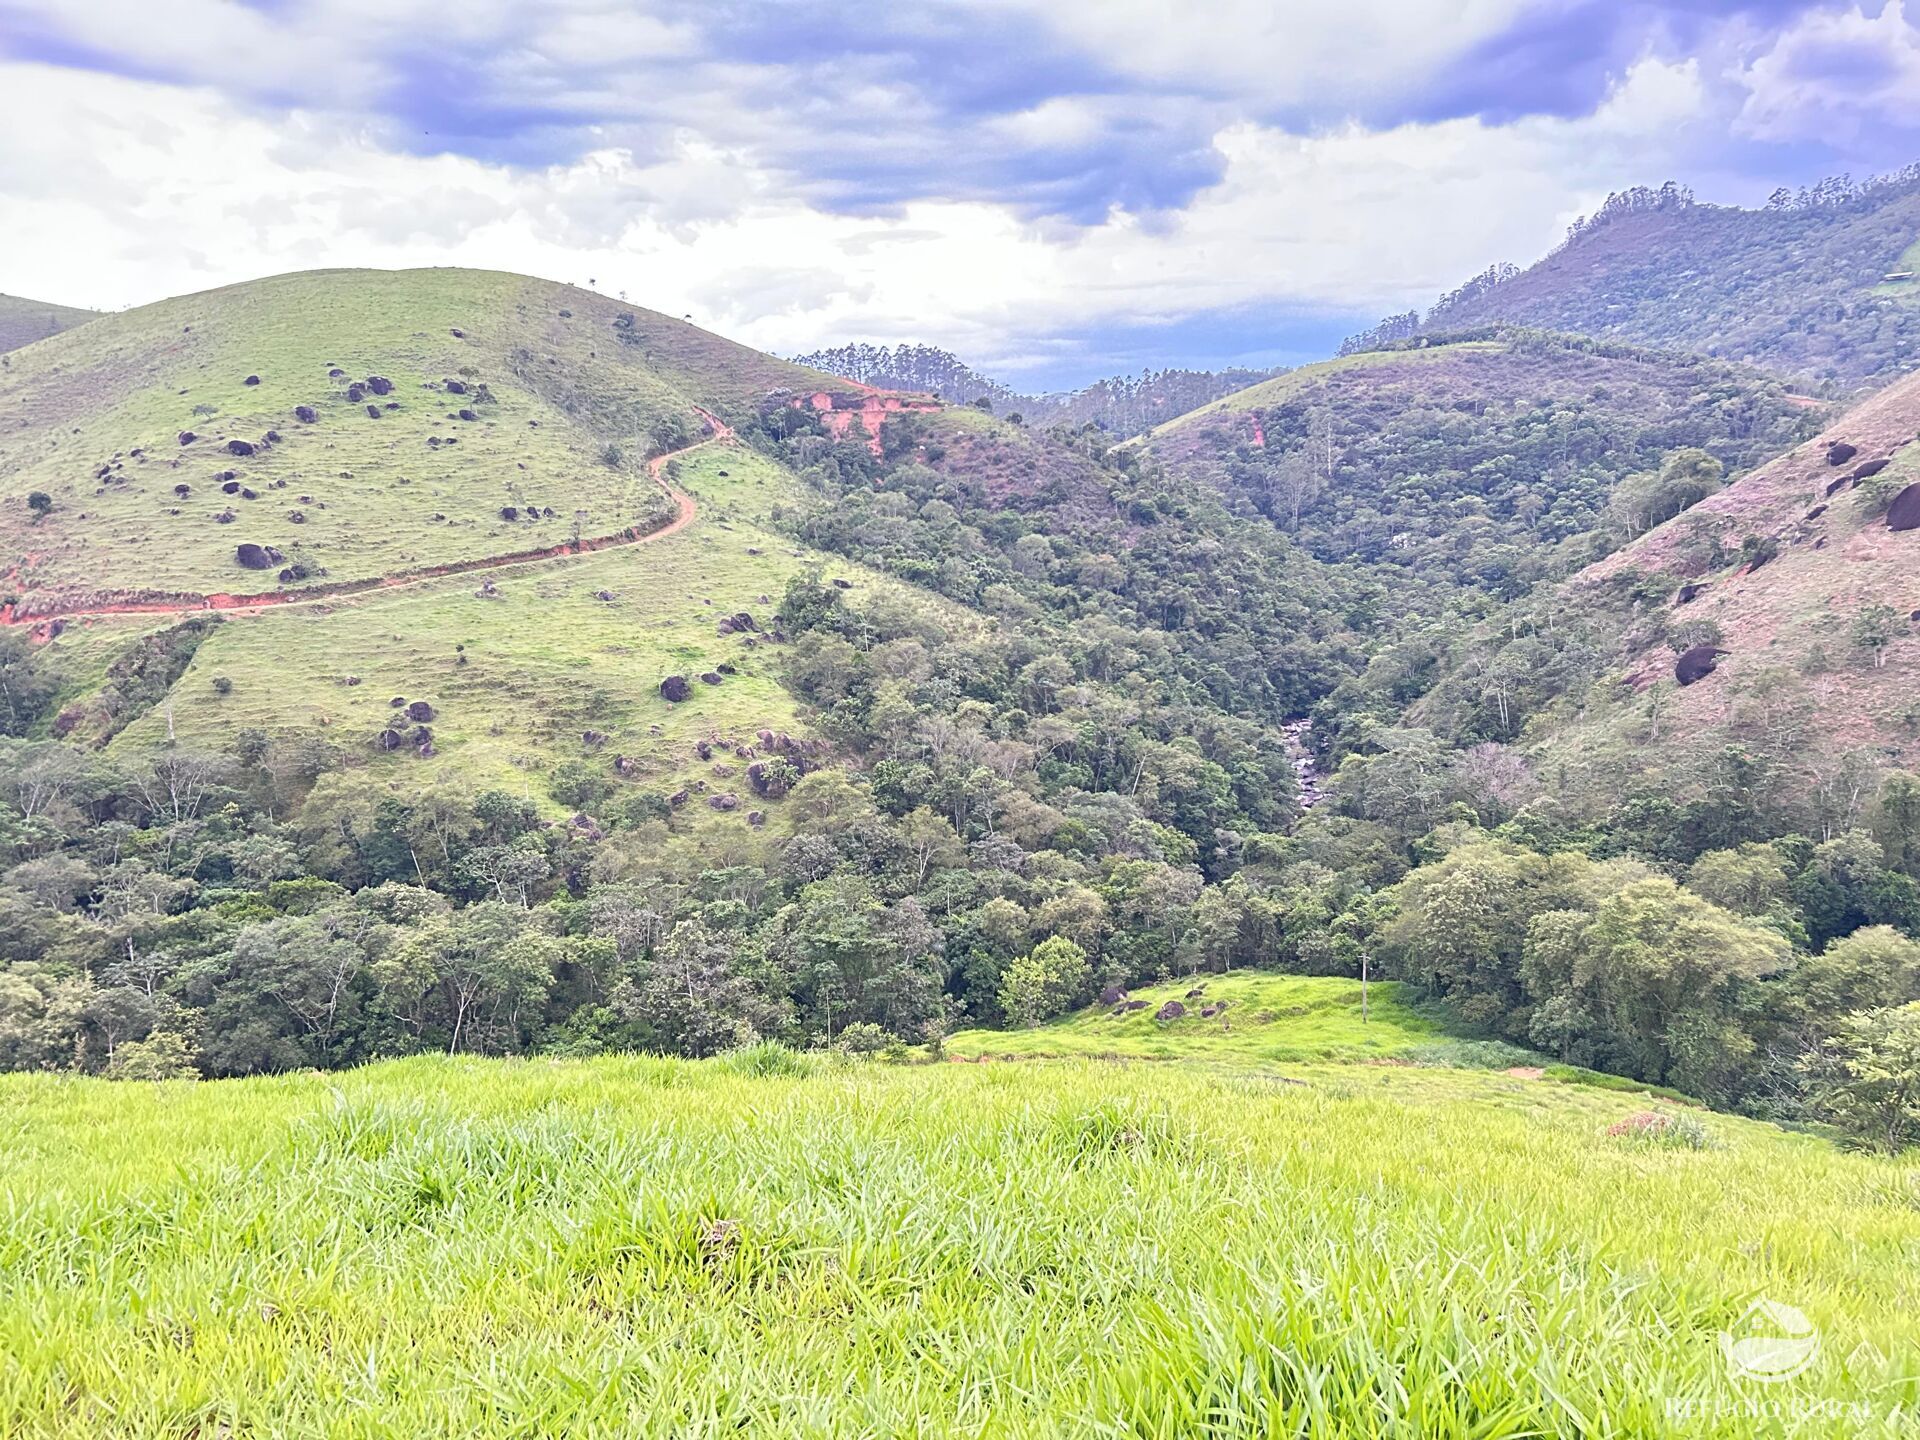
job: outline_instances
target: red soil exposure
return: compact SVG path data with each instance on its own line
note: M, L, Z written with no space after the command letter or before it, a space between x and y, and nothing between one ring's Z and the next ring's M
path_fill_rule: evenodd
M68 617L183 613L202 610L249 611L358 594L450 576L585 554L615 546L655 542L686 528L697 516L697 506L691 498L668 485L663 474L666 462L707 444L732 440L735 434L716 415L694 406L705 422L707 433L703 439L648 461L648 473L676 503L676 514L666 525L647 531L633 525L613 534L416 569L375 577L306 587L301 590L238 595L227 593L122 595L97 601L89 598L69 602L58 596L32 597L22 603L0 605L0 624L33 626L32 638L45 641L54 633L51 622Z
M887 392L850 382L858 393L855 397L823 391L790 402L796 409L806 404L822 416L823 423L835 440L846 439L857 416L867 433L869 451L876 456L882 455L882 432L886 420L891 414L914 411L936 411L942 408L939 402Z
M1265 439L1263 426L1259 417L1255 414L1251 419L1254 443L1261 448L1265 447Z

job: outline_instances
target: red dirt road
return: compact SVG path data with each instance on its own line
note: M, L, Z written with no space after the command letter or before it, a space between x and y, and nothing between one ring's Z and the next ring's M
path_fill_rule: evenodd
M620 546L653 543L685 529L699 514L692 497L672 488L663 475L667 462L711 444L734 441L734 432L714 414L695 406L710 431L698 441L648 461L647 473L676 503L676 514L666 525L643 533L632 526L608 536L588 537L541 548L480 557L385 575L308 587L302 590L243 595L219 593L164 598L64 605L56 598L26 614L17 614L15 604L0 606L0 624L35 627L35 638L48 638L48 622L65 619L140 614L189 614L207 611L244 612L315 602L414 584L450 576L543 562Z

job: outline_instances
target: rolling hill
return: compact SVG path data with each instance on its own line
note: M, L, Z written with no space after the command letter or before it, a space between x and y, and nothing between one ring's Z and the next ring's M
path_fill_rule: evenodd
M1827 382L1842 392L1885 382L1907 371L1920 351L1920 167L1862 185L1835 179L1796 195L1782 192L1764 210L1704 204L1679 187L1625 191L1576 227L1562 246L1531 267L1498 266L1443 298L1426 317L1402 316L1385 323L1380 334L1445 333L1489 323L1516 324L1679 349L1750 364L1807 383Z
M1745 469L1812 432L1823 409L1770 379L1719 361L1496 325L1454 336L1434 336L1308 366L1235 393L1156 428L1141 444L1167 470L1215 489L1242 513L1262 515L1324 561L1363 561L1434 590L1429 609L1463 585L1511 598L1542 576L1584 560L1616 484L1629 473L1657 469L1665 455L1686 447L1703 447L1730 471Z
M166 301L117 315L16 356L0 380L0 548L17 562L9 578L21 616L52 615L111 602L192 603L201 596L357 581L663 526L674 511L644 463L713 429L705 413L745 414L771 390L806 391L830 383L826 378L606 297L504 274L446 271L304 273ZM37 515L24 503L33 491L49 496L52 509Z
M100 312L0 294L0 353L9 352L96 319Z
M519 790L571 759L655 790L732 793L696 753L696 742L746 743L758 730L797 731L800 720L770 657L771 607L809 558L763 523L798 485L790 472L735 440L726 422L805 396L810 412L846 385L601 296L505 274L441 271L320 272L266 280L119 314L21 353L0 380L0 405L20 419L0 437L0 553L6 556L4 618L39 635L65 692L51 733L137 751L168 740L219 751L245 731L316 737L403 788L443 775ZM240 545L272 546L278 557L253 570L236 559ZM659 688L673 674L689 681L690 699L670 703ZM40 516L24 503L34 489L53 502Z

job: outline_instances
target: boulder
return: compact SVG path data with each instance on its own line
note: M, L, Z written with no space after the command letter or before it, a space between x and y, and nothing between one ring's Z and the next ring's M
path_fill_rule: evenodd
M750 632L756 631L758 627L753 617L747 612L739 612L730 617L730 623L736 631Z
M428 702L424 700L416 700L405 706L405 712L408 718L416 722L428 722L435 718L435 708Z
M317 422L318 414L314 407L304 404L295 407L294 412L295 418L302 423L312 424Z
M364 402L367 392L366 386L362 383L356 381L349 385L346 394L349 401L356 404Z
M1856 482L1876 476L1888 468L1891 462L1891 458L1887 457L1868 462L1859 466L1850 473L1849 479Z
M1114 985L1109 985L1100 992L1099 1003L1105 1006L1113 1006L1120 1005L1128 999L1128 992L1122 987Z
M1854 477L1850 474L1840 477L1826 486L1825 495L1831 498L1843 491L1852 488L1855 483Z
M1693 582L1681 586L1676 592L1673 602L1676 606L1690 603L1700 595L1709 586L1704 582Z
M1181 1001L1175 1000L1168 1000L1156 1011L1155 1020L1165 1022L1184 1017L1187 1013L1187 1009Z
M237 457L249 457L255 454L255 446L250 442L238 439L228 441L226 448L229 453Z
M1675 678L1681 686L1688 686L1710 674L1716 669L1719 657L1727 653L1724 649L1710 645L1698 645L1687 650L1677 658L1674 669Z
M1920 481L1905 487L1894 498L1887 512L1886 525L1890 531L1906 531L1920 528Z
M1825 503L1813 507L1804 518L1809 521L1817 519L1827 511L1828 507Z
M519 513L518 507L512 506L504 506L499 510L500 518L510 521L517 520Z
M369 418L381 418L383 413L379 405L367 404L366 409Z
M270 546L264 546L250 542L243 542L236 547L236 561L244 568L255 570L263 570L271 568L280 562L283 557L278 550Z
M700 678L703 683L710 685L718 685L722 683L723 677L718 673L710 671L701 674Z
M675 674L667 677L660 683L659 690L661 696L669 702L678 703L687 700L691 693L691 688L685 676Z
M465 395L468 387L461 381L454 379L448 379L443 382L443 387L446 393L454 395Z
M472 410L467 408L462 408L457 412L457 416L460 420L470 422L477 421L478 417L476 413Z
M250 387L260 385L260 376L256 374L251 374L244 378L243 384Z
M764 812L757 810L749 811L746 817L747 822L750 826L759 827L764 825L766 817Z
M710 796L708 802L710 808L721 811L730 811L736 809L740 803L738 797L731 793L721 793Z
M366 384L368 389L376 396L384 396L392 392L394 386L391 380L382 376L374 375L368 377Z
M1858 453L1858 448L1849 442L1829 442L1827 453L1827 463L1831 466L1837 466L1849 463Z
M1124 1009L1129 1012L1137 1011L1147 1008L1148 1002L1141 1000L1129 1000L1124 1004Z
M178 444L183 447L191 444L198 438L195 433L189 430L180 432L177 437Z

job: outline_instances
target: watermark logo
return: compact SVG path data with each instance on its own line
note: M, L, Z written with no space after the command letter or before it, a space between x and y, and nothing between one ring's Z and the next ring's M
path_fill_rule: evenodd
M1821 1340L1818 1329L1800 1309L1763 1297L1755 1301L1730 1330L1720 1332L1719 1341L1733 1377L1769 1383L1790 1379L1805 1372L1819 1356Z

